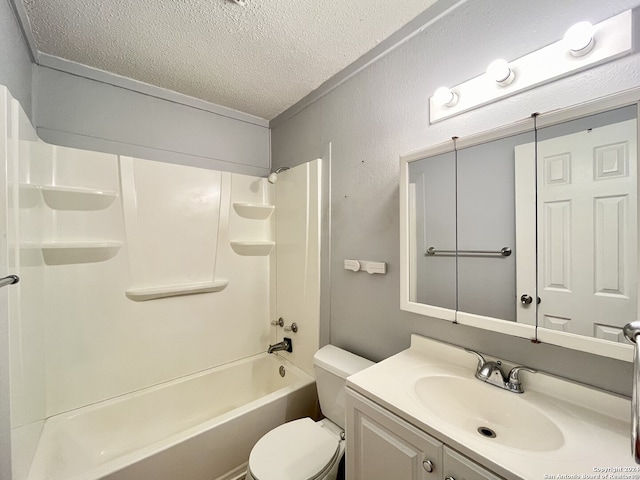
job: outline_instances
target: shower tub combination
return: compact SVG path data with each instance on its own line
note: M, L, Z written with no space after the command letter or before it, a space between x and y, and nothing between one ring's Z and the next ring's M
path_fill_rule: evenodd
M183 378L52 417L46 421L29 475L27 480L173 480L179 478L194 480L233 480L243 478L251 448L260 437L278 425L290 420L317 414L315 379L276 355L261 354Z

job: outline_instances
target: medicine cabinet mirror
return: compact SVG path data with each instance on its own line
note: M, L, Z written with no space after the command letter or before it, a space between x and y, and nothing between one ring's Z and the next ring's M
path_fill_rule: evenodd
M582 105L533 117L506 127L424 149L401 157L401 309L419 314L629 361L633 350L622 334L623 325L638 318L638 225L637 170L638 105L639 89Z

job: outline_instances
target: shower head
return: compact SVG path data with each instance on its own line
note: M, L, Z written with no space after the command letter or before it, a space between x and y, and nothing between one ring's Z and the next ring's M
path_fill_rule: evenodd
M283 171L290 169L290 167L280 167L277 169L269 175L267 179L269 183L274 184L276 183L277 179L277 175Z

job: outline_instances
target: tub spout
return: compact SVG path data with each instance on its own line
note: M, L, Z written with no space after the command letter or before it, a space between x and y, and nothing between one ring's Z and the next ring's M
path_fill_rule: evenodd
M270 354L277 351L283 351L292 352L292 343L290 338L285 337L282 342L277 343L273 345L269 345L268 352Z

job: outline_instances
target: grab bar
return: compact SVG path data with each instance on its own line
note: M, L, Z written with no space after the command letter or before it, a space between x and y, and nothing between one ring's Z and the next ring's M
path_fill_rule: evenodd
M634 343L633 368L633 381L631 414L632 420L631 444L632 454L636 463L640 465L640 424L639 420L640 416L640 408L638 395L640 368L640 347L638 346L637 337L640 333L640 321L634 321L624 326L623 331L626 338L630 341Z
M458 254L467 255L498 255L506 257L510 256L513 250L509 247L504 247L498 251L478 250L440 250L432 246L427 249L425 256L426 255L432 256L437 254L446 255L460 255Z
M20 279L17 275L10 275L0 279L0 288L6 286L18 283Z

